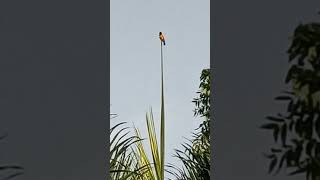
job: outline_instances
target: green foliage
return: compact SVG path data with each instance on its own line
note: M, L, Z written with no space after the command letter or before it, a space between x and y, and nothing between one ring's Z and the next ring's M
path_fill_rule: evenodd
M208 119L210 119L210 69L203 69L200 78L200 84L199 86L200 90L196 93L200 95L198 96L200 97L194 98L192 102L195 103L196 109L195 107L194 114L195 116L200 115L201 117L205 117Z
M174 174L177 179L184 179L205 180L210 179L210 133L209 129L210 115L210 77L209 68L202 71L201 76L200 91L198 91L199 97L193 99L196 106L195 111L195 116L205 117L197 131L197 133L193 134L193 140L188 143L182 144L184 150L176 150L176 157L180 159L184 164L184 168L178 168L169 164L165 168L164 164L164 142L161 141L159 147L158 144L152 111L146 115L146 119L148 134L149 145L152 159L147 158L146 147L143 143L139 130L135 127L135 136L129 136L128 134L127 127L121 127L126 123L119 123L109 130L112 138L110 144L110 152L111 156L110 163L110 179L115 180L121 180L125 179L132 180L164 180L164 172L167 171L172 174ZM161 121L164 121L164 99L163 90L162 88L161 107ZM160 135L164 141L164 123L161 123L160 131ZM168 168L173 168L178 171L173 171L165 170ZM117 133L114 132L118 129Z
M110 135L111 139L110 144L110 179L113 180L118 180L133 179L138 177L142 175L140 174L139 173L139 167L133 150L131 149L133 144L134 144L140 140L137 136L128 136L129 131L127 131L128 127L121 127L126 123L122 122L115 125L115 126L110 129ZM115 130L119 130L116 132L115 134Z
M152 156L152 160L151 162L147 156L146 149L142 142L141 136L138 129L136 127L135 130L136 136L126 137L128 133L126 133L119 138L117 138L121 132L125 130L126 128L121 129L113 138L110 144L111 159L110 164L110 171L111 179L116 180L122 179L137 180L164 180L165 176L164 174L165 170L165 128L164 91L163 69L162 46L161 47L161 107L160 114L161 112L160 121L160 146L158 146L154 121L152 110L146 114L146 119L150 149ZM121 123L112 128L110 134L112 134L113 130L117 127L123 123ZM130 147L135 146L135 149Z
M111 139L110 144L110 179L113 180L164 180L164 169L161 165L161 157L162 155L158 145L154 123L153 114L151 110L146 116L146 119L148 134L149 145L152 159L150 160L147 156L146 147L138 129L134 128L135 132L135 136L129 136L129 132L128 127L122 127L126 122L119 123L110 129L110 135Z
M127 127L123 128L114 133L115 129L119 128L125 123L120 123L111 128L110 132L112 139L110 143L110 152L111 156L110 163L110 180L122 180L126 179L131 180L165 180L164 172L166 171L175 175L179 179L190 179L201 180L210 179L210 133L209 129L210 113L210 74L209 69L202 70L199 97L194 99L193 101L196 105L195 116L199 115L206 118L199 127L200 131L194 134L194 140L189 144L183 144L185 151L176 150L177 154L176 155L183 163L185 167L181 169L170 165L165 166L165 121L164 94L163 67L162 48L161 50L161 90L160 143L158 143L154 123L153 114L151 110L146 116L146 120L149 144L152 159L150 160L147 156L145 145L143 143L139 130L135 127L135 136L128 136ZM172 167L176 168L177 172L167 170L167 168L172 168Z
M320 110L319 106L320 98L320 23L311 23L309 24L301 24L295 29L292 43L288 51L289 57L289 61L291 65L284 83L289 84L289 89L283 92L281 96L277 97L276 100L287 103L287 109L285 113L280 113L275 116L268 116L269 123L263 125L262 128L272 131L273 137L276 144L271 151L266 157L270 159L269 172L273 172L278 173L283 168L291 169L290 175L305 173L307 180L320 180Z
M210 180L210 124L209 126L210 120L210 69L204 69L201 74L200 79L200 91L198 91L199 97L193 99L193 103L194 101L196 107L194 111L194 115L204 117L203 121L199 127L193 135L193 140L191 140L187 143L182 144L184 150L183 151L176 149L175 157L177 157L183 164L184 168L179 168L175 166L171 165L169 166L175 170L170 172L178 179L195 180Z
M161 165L165 163L163 162L164 156L164 150L161 149L165 147L163 145L160 140L160 146L158 146L157 135L154 123L154 119L153 115L152 110L150 112L146 114L146 119L148 135L150 151L151 151L152 161L150 161L147 157L145 147L142 143L142 142L138 144L139 153L139 157L143 159L143 165L147 165L148 167L148 173L146 178L144 179L153 180L164 180L165 176L164 177L165 167ZM141 137L139 132L137 128L136 131L137 136ZM160 133L160 136L164 136L164 134ZM161 125L160 129L163 128ZM164 132L162 131L160 130L160 132Z
M200 95L192 101L194 103L196 107L194 111L194 115L197 116L204 117L204 121L200 124L199 129L201 129L201 133L197 133L195 140L194 145L204 145L205 147L204 149L208 148L209 155L210 157L210 104L210 79L211 81L210 74L210 69L203 69L200 78L200 84L199 86L200 90L196 93ZM203 147L199 147L195 149L203 148Z

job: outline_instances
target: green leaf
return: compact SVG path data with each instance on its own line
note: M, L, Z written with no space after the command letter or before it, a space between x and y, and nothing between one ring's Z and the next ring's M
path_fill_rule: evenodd
M284 122L284 119L283 118L279 118L271 116L268 116L265 118L271 121L278 122Z
M260 128L265 129L274 129L278 128L278 124L272 123L267 123L269 124L265 124L260 127Z
M287 129L287 125L285 124L284 123L281 129L281 138L283 146L287 145L286 144Z
M274 157L271 161L269 167L269 171L267 172L271 173L276 165L277 161L277 157Z
M300 168L288 174L291 175L297 175L295 174L305 173L307 170L307 168L305 167L301 168Z
M274 99L276 100L284 101L291 100L292 100L292 97L288 96L279 96Z

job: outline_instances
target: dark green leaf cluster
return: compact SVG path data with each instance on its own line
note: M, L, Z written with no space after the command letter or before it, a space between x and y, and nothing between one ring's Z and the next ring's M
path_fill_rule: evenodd
M193 135L193 140L191 140L187 143L182 144L184 150L180 150L176 149L175 157L177 157L183 164L184 168L176 168L178 172L173 173L177 179L194 180L210 180L210 118L210 69L204 69L201 74L200 79L200 90L198 91L199 97L192 99L196 107L194 111L194 115L197 116L204 117L203 121L199 127Z
M320 23L300 24L294 32L293 40L288 52L291 65L284 83L289 84L289 91L285 91L282 95L276 98L277 101L287 102L287 108L285 113L280 113L275 116L268 116L269 123L263 125L262 128L267 129L272 131L274 140L276 143L276 147L271 148L271 153L265 156L270 159L269 172L275 171L276 174L280 169L284 167L292 169L290 175L301 173L305 173L307 179L320 180L320 110L319 106L320 98Z
M206 119L210 119L210 69L204 69L201 74L200 79L200 84L199 86L200 90L196 93L200 95L198 96L200 97L194 98L192 102L195 103L196 109L195 107L194 114L195 116L199 115L208 118Z
M196 93L200 95L198 96L200 97L194 98L192 102L194 103L196 107L194 111L194 115L197 116L204 117L204 121L200 124L199 129L201 129L201 133L197 133L199 134L195 140L196 143L193 144L195 144L200 141L201 143L199 144L210 144L210 93L210 79L211 81L210 74L210 69L203 69L200 78L200 83L199 88L200 90Z

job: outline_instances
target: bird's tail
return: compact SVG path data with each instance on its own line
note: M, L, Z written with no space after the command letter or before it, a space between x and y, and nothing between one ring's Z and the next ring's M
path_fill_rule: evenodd
M165 40L163 40L163 45L165 45Z

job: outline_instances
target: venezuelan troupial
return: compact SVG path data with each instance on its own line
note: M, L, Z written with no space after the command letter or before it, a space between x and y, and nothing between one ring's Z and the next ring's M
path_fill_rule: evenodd
M161 41L161 43L162 41L164 46L165 44L165 38L162 32L159 32L159 38Z

